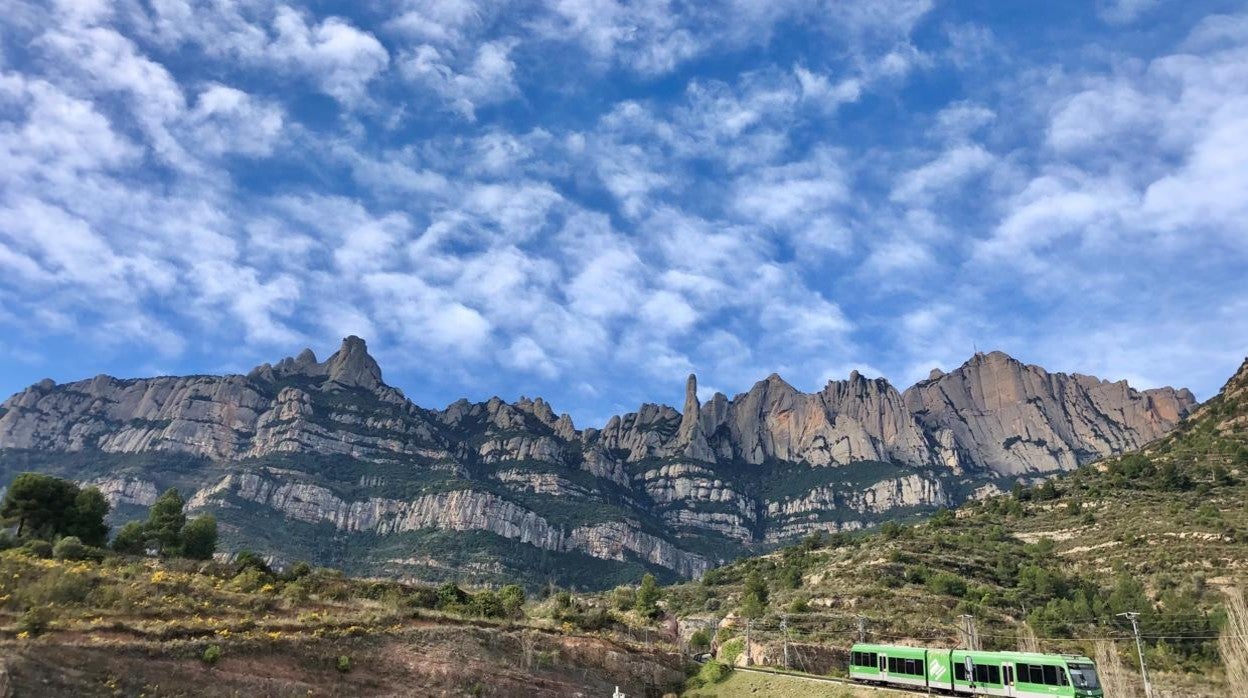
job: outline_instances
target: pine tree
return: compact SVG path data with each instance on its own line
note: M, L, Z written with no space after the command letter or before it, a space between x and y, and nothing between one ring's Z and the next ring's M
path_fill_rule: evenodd
M110 508L109 504L99 489L95 487L89 487L79 492L76 497L74 506L67 518L65 533L79 538L84 545L95 547L103 547L107 542L109 528L103 521Z
M648 573L643 576L641 584L636 596L635 609L641 616L652 619L659 615L659 610L657 603L661 596L655 577Z
M741 611L743 616L750 618L759 618L765 613L769 598L769 591L765 581L756 571L750 573L745 582L742 599Z
M130 521L123 526L115 536L112 542L112 548L119 553L139 555L145 552L147 534L144 525L137 521Z
M182 555L188 558L203 560L211 559L216 550L218 535L216 518L209 514L204 514L190 521L182 528L181 536Z
M149 510L146 532L149 539L154 542L162 555L173 555L179 553L182 529L186 524L186 516L183 510L184 501L176 489L170 488L155 501Z
M64 533L68 517L75 504L79 489L74 483L50 476L34 473L22 473L17 476L10 485L0 506L0 520L17 524L17 535L52 539Z

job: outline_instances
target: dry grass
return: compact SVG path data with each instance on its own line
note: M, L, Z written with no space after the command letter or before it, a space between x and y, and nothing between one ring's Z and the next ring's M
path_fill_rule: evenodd
M1229 690L1234 698L1248 698L1248 609L1243 592L1237 588L1226 590L1227 621L1219 640L1219 651L1226 670Z
M1029 624L1022 623L1019 630L1018 645L1019 652L1041 652L1039 641L1034 631Z
M1104 692L1105 698L1133 698L1141 693L1142 684L1127 670L1122 661L1115 643L1111 640L1106 639L1095 642L1095 660Z

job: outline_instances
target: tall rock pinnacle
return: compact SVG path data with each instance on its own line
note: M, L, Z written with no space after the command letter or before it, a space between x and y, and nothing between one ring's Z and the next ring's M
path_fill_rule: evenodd
M714 453L709 446L701 427L700 416L700 406L697 396L697 382L696 375L691 373L687 378L686 387L686 393L682 415L677 437L677 445L683 447L683 454L688 457L704 461L715 461Z

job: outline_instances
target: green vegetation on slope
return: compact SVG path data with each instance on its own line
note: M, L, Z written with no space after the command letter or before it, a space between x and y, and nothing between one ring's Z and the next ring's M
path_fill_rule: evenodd
M715 623L728 614L757 618L751 624L756 643L779 643L783 619L790 640L846 649L858 636L858 618L863 617L871 640L949 646L968 641L959 632L961 614L974 616L980 644L986 649L1034 648L1092 654L1094 638L1129 639L1131 626L1116 614L1138 610L1149 667L1162 675L1196 677L1205 690L1221 681L1216 637L1224 622L1222 590L1248 587L1248 419L1248 373L1242 373L1170 435L1133 454L1107 459L1034 487L1015 486L1012 493L969 504L957 511L941 511L920 525L885 524L874 532L856 535L812 536L797 545L710 571L702 580L664 589L664 605L678 616ZM721 628L719 641L744 633L742 620ZM1135 664L1129 643L1117 643L1127 664ZM760 612L758 579L769 591Z

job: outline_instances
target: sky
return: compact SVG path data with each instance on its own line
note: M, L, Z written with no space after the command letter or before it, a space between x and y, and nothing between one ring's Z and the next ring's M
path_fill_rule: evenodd
M902 387L992 348L1051 369L1127 380L1137 387L1184 386L1210 398L1248 354L1248 12L1242 2L1187 0L946 1L936 0L522 0L365 0L295 4L265 0L7 1L0 23L0 393L7 395L44 378L242 372L311 346L323 360L349 333L365 337L388 382L425 407L440 407L456 399L543 397L586 427L650 401L681 405L685 374L698 373L701 395L741 392L774 371L807 392L856 370Z

